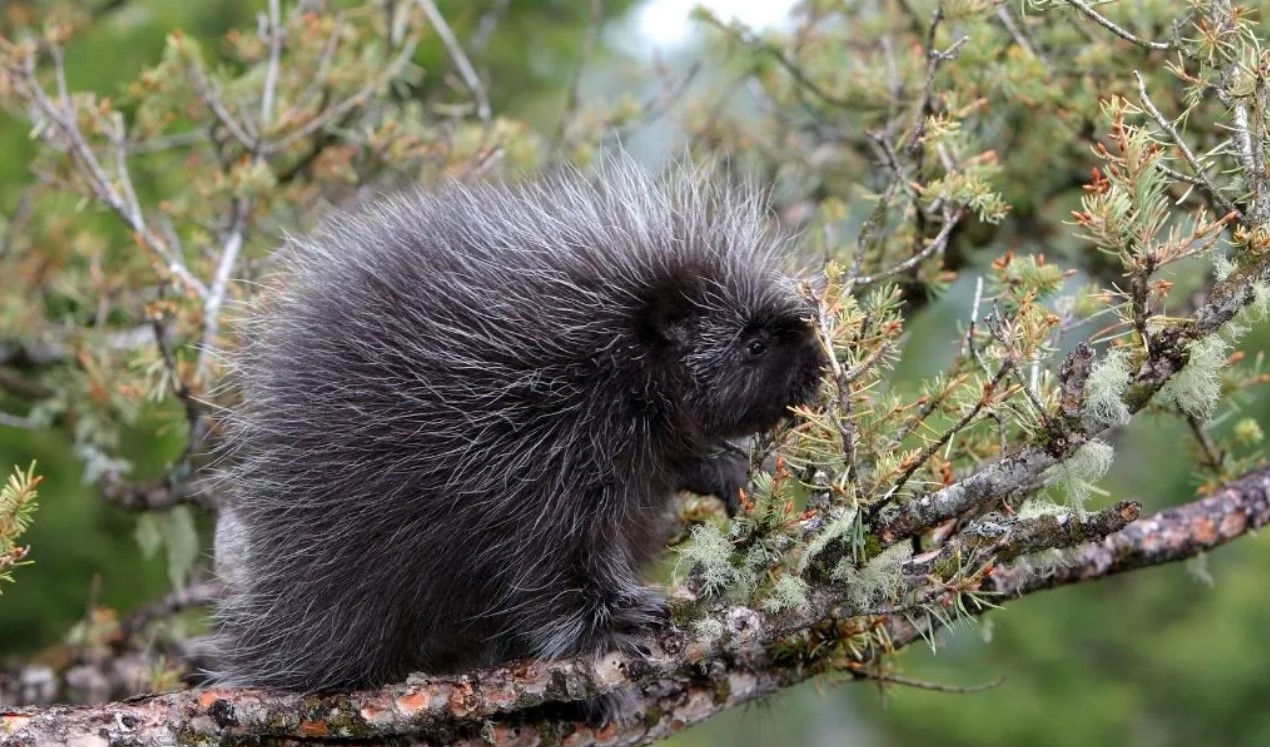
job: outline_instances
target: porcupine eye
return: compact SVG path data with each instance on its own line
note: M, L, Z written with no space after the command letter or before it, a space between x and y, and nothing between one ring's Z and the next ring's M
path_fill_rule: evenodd
M747 354L752 358L758 358L763 356L768 350L768 345L765 340L758 338L752 338L746 343L745 348Z

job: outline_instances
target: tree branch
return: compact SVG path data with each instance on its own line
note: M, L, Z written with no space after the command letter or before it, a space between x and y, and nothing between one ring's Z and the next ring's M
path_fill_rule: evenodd
M1068 550L1060 562L1052 564L1052 570L1039 572L1025 563L1017 563L996 571L991 580L992 588L1008 596L1018 596L1036 591L1186 559L1220 546L1270 523L1270 468L1261 468L1219 489L1209 497L1141 519L1121 532Z
M96 739L93 744L165 745L198 739L236 745L266 738L294 739L309 744L331 744L357 739L364 743L398 737L452 745L568 744L642 745L660 739L736 705L762 697L819 674L832 672L871 680L864 668L881 656L936 632L938 623L898 614L874 618L847 618L840 612L842 589L815 586L810 607L802 612L762 614L743 606L718 606L709 613L723 622L724 632L713 641L670 627L649 640L649 657L634 659L614 654L597 661L579 660L520 662L463 675L420 678L374 691L306 695L255 690L205 689L145 696L103 706L0 709L0 746L75 743L75 739ZM1270 523L1270 468L1264 468L1235 481L1209 497L1141 519L1118 532L1137 513L1134 504L1121 504L1083 519L1007 520L1019 553L1053 546L1047 532L1066 542L1116 532L1068 550L1058 570L1039 570L1019 560L988 575L982 588L1013 598L1043 589L1188 558ZM872 648L845 661L830 645L792 657L776 644L801 631L825 623L845 629L883 626L891 644L887 649ZM637 724L592 729L550 706L615 691L636 682L644 716Z

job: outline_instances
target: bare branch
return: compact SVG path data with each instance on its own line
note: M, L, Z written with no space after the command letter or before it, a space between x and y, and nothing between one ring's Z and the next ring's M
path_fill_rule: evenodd
M476 29L468 41L467 48L472 55L477 56L484 52L489 42L511 3L511 0L493 0L490 6L482 15L477 24Z
M130 483L116 473L108 472L99 481L98 486L104 499L122 508L137 511L166 509L181 504L190 504L213 509L218 499L208 491L208 484L200 481L163 481L147 484Z
M1186 559L1213 549L1270 524L1270 468L1261 468L1215 491L1211 496L1140 519L1123 531L1096 542L1088 543L1067 551L1060 562L1047 564L1049 570L1039 571L1024 562L994 571L990 587L1008 596L1017 596L1040 590Z
M282 49L285 36L285 28L281 20L280 0L268 0L268 16L264 25L265 29L263 36L269 47L269 56L262 90L259 133L262 138L272 123Z
M197 375L200 379L204 377L208 360L215 350L220 321L220 310L226 295L231 274L243 245L251 209L251 200L248 196L235 199L231 209L230 224L226 232L214 276L204 305L202 340L198 354Z
M219 598L223 592L222 585L213 581L202 581L171 592L136 609L120 622L120 634L126 638L140 632L152 623L190 608L210 604Z
M1141 73L1135 70L1134 75L1136 80L1141 101L1153 120L1164 130L1183 155L1195 174L1194 179L1184 179L1189 183L1200 187L1227 214L1234 213L1240 222L1246 222L1243 213L1213 185L1206 175L1205 169L1188 146L1172 122L1163 116L1149 96ZM1166 173L1173 171L1169 169Z
M1080 11L1084 16L1110 31L1121 38L1148 49L1165 51L1172 48L1172 44L1164 42L1155 42L1142 39L1097 12L1092 7L1082 0L1064 0L1070 5Z
M862 276L855 279L855 285L860 286L867 286L912 269L926 259L934 255L941 254L945 250L952 231L960 221L963 215L963 210L959 208L945 210L944 221L938 234L933 238L919 251L907 259L889 268L883 270L873 275ZM858 260L853 260L853 266Z
M552 149L557 150L564 143L568 126L578 107L581 80L587 64L592 54L603 20L603 0L589 0L590 14L578 62L569 84L563 113L552 141Z
M458 69L463 80L476 102L477 117L483 122L488 124L491 116L490 105L484 88L466 53L432 0L416 0L440 38L452 61Z
M194 89L195 93L216 119L244 149L252 150L258 142L256 136L248 132L244 125L226 106L218 91L198 64L191 64L186 69L186 76Z
M181 259L170 251L163 240L149 229L139 208L119 193L109 178L92 148L87 142L76 121L76 107L67 89L61 51L55 46L49 49L53 61L58 95L57 103L50 99L35 75L35 54L27 55L20 66L10 66L9 71L22 85L39 115L56 129L61 141L50 141L53 145L62 148L78 166L94 197L111 209L132 231L138 242L161 259L169 272L187 288L201 297L206 295L207 290L203 283L191 274Z

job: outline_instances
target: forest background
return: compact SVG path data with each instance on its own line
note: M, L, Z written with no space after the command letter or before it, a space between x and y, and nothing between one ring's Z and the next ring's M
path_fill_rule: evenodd
M1005 679L986 693L959 694L863 685L804 684L755 707L736 710L675 739L677 745L853 744L1048 745L1270 744L1270 654L1264 634L1270 629L1270 556L1263 538L1251 538L1185 565L1171 565L1035 596L940 638L938 652L916 645L899 659L905 676L963 686ZM725 16L695 21L696 34L654 59L648 52L655 40L634 43L638 2L605 2L598 30L594 2L508 2L496 28L473 54L492 110L507 122L513 156L518 140L559 142L562 157L585 161L608 132L634 122L622 141L653 166L687 142L725 152L754 147L771 162L801 157L800 173L769 169L789 197L783 208L792 222L826 191L855 196L878 188L882 166L856 154L833 153L833 137L803 151L785 141L754 91L754 77L791 95L798 85L758 49L756 40L788 34L789 26L763 31L730 27ZM0 656L19 658L81 645L104 620L118 619L166 592L203 560L183 561L173 527L103 500L91 474L106 459L129 463L131 478L159 477L181 450L179 402L126 394L93 403L43 396L52 376L41 363L10 356L0 371L0 411L14 414L0 425L0 468L38 463L40 509L24 538L35 564L18 568L0 598ZM946 254L957 275L932 284L908 323L904 352L890 377L893 387L913 386L944 367L963 332L977 274L1003 253L1043 254L1099 275L1099 261L1070 223L1098 161L1091 148L1095 133L1058 109L1085 116L1110 94L1135 95L1130 69L1145 64L1136 45L1110 36L1067 8L948 1L949 28L972 37L950 68L948 86L985 87L969 70L996 64L1002 137L993 184L1012 208L1002 222L970 221L955 232ZM132 82L164 57L173 28L199 42L210 59L225 54L231 30L254 28L263 3L252 0L176 3L165 0L98 1L66 50L67 84L136 107ZM39 241L49 262L92 255L122 235L69 199L57 204L66 220L49 220L49 202L30 216L38 144L19 112L0 120L0 214L7 216L0 256L0 346L29 341L29 299L13 290L22 281L14 258ZM1088 505L1098 509L1124 498L1141 501L1148 511L1185 502L1222 472L1202 466L1213 455L1188 420L1167 412L1144 412L1115 438L1116 461ZM1270 424L1270 395L1259 384L1224 402L1204 432L1232 442L1230 459L1264 448L1248 423ZM1065 43L1081 49L1049 64L1085 66L1079 90L1065 89L1021 52L997 14L1003 9L1018 23L1034 22L1052 50ZM1164 32L1186 4L1141 0L1103 9L1126 27ZM843 17L865 28L894 13L928 20L933 3L914 1L862 3ZM56 4L8 1L0 12L5 35L40 25ZM464 40L481 33L481 3L438 3ZM453 75L426 77L412 93L433 103L462 89ZM445 48L432 37L421 42L412 59L423 71L447 69ZM1261 322L1239 343L1247 361L1255 361L1270 341L1270 327ZM1208 265L1179 269L1177 283L1192 288ZM87 290L67 287L63 304L91 304ZM858 231L866 213L846 209L843 230ZM115 434L106 442L84 437L100 420ZM536 169L545 157L525 144L524 170ZM171 185L154 179L137 184L144 198ZM1168 73L1143 68L1157 89L1168 91ZM206 545L208 522L191 512L192 525ZM640 102L668 100L651 112ZM22 234L35 221L42 233Z

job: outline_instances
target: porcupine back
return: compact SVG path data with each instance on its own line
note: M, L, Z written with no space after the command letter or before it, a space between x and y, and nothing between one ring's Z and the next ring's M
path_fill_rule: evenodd
M312 689L376 684L401 678L410 671L449 671L520 657L574 654L607 644L595 621L564 602L573 595L605 593L578 584L574 569L621 562L642 566L660 550L676 455L699 447L698 418L667 393L677 386L648 340L648 305L688 283L705 283L720 320L766 305L787 303L790 286L776 282L778 241L762 230L762 200L750 190L723 187L695 170L659 179L624 161L610 164L597 180L569 171L523 185L448 186L435 193L415 190L327 220L321 230L284 245L282 283L250 325L233 374L243 402L227 420L228 465L222 483L230 495L218 534L218 562L229 588L213 639L213 678L222 683Z

